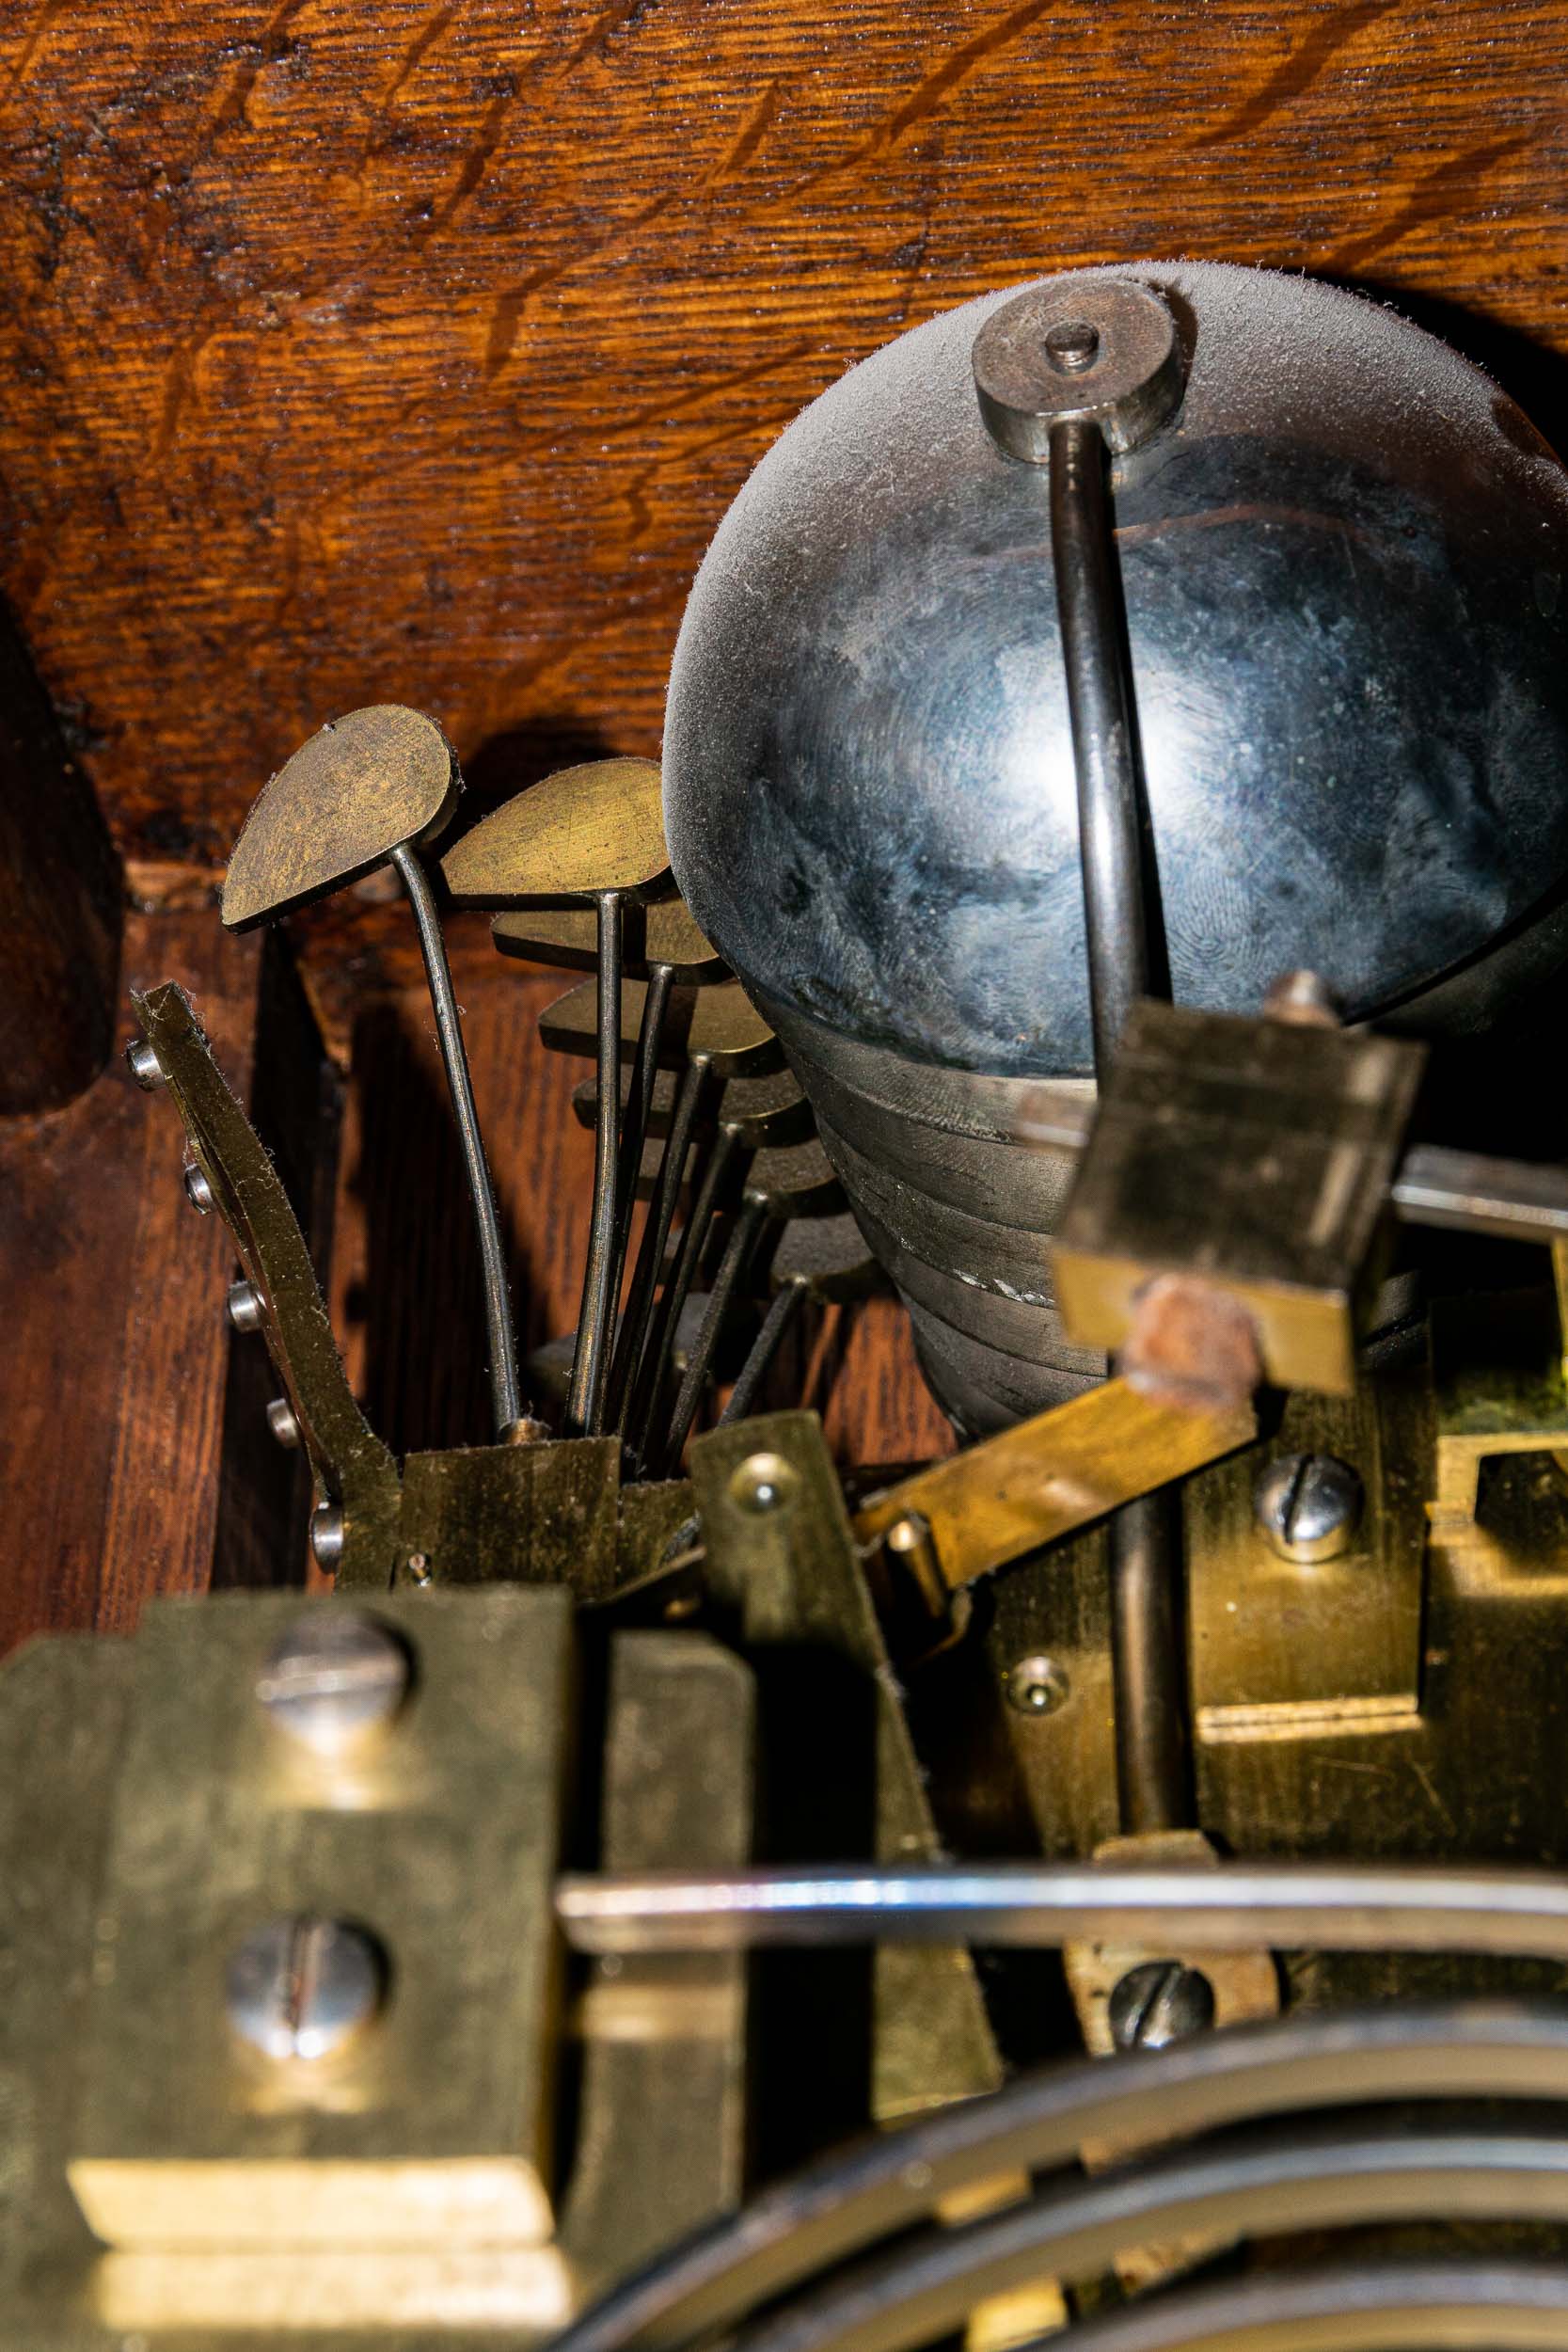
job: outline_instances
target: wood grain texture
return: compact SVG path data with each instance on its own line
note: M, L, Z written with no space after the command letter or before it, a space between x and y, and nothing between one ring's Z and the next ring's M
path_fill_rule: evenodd
M829 14L794 0L229 0L214 9L152 0L16 0L0 20L1 358L8 375L0 574L131 854L172 868L222 863L261 780L327 715L376 699L407 700L438 713L489 799L567 757L657 750L666 661L697 556L743 475L792 414L853 359L934 310L1035 270L1155 253L1272 262L1383 288L1491 363L1548 432L1565 414L1560 194L1568 160L1568 8L1561 0L1216 0L1180 8L1134 0L861 0Z
M218 1220L199 1217L183 1197L182 1125L166 1100L138 1091L117 1056L85 1096L52 1116L0 1121L0 1479L14 1536L0 1593L0 1653L31 1633L51 1629L129 1630L147 1597L205 1588L212 1567L229 1344L222 1309L231 1262ZM173 977L193 995L228 1071L242 1089L248 1086L260 944L228 939L210 914L131 921L125 940L125 976L138 987Z

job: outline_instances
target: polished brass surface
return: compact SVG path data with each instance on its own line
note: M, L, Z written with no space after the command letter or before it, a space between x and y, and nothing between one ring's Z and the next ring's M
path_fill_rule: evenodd
M1357 1317L1380 1271L1379 1241L1387 1221L1387 1200L1424 1061L1422 1048L1404 1041L1270 1020L1250 1021L1141 1000L1132 1009L1064 1212L1053 1257L1057 1296L1069 1335L1080 1346L1117 1350L1132 1330L1138 1295L1155 1276L1189 1276L1225 1290L1253 1317L1268 1376L1276 1383L1348 1395L1354 1388Z
M230 859L223 893L224 924L239 930L280 914L373 870L404 844L420 840L441 827L455 803L461 782L451 749L436 722L400 706L373 706L327 723L275 775L255 803Z
M1198 1731L1208 1739L1267 1737L1316 1721L1327 1726L1414 1716L1420 1698L1426 1525L1423 1466L1432 1449L1431 1399L1423 1364L1365 1382L1349 1400L1298 1392L1287 1401L1279 1426L1267 1446L1196 1472L1185 1488L1190 1675ZM1367 1500L1347 1547L1332 1558L1300 1565L1281 1558L1256 1524L1254 1499L1260 1461L1311 1453L1334 1455L1359 1473Z
M736 982L696 990L673 999L660 1045L660 1060L670 1068L702 1056L717 1076L760 1075L782 1067L783 1057L772 1030ZM583 1057L595 1052L597 1033L597 983L588 979L553 1002L540 1016L539 1032L546 1046ZM632 1056L645 999L645 983L630 979L622 985L621 1025L623 1059Z
M943 1579L955 1590L1249 1442L1257 1426L1249 1406L1218 1413L1192 1413L1145 1398L1122 1380L1113 1380L947 1459L941 1460L861 1503L854 1519L858 1540L870 1545L911 1510L927 1519Z
M667 965L678 986L714 983L729 978L728 969L696 924L681 898L675 897L627 910L623 964L626 976L646 981L650 965ZM526 961L592 972L597 967L597 925L594 910L584 906L564 906L498 914L491 925L493 942L499 952Z
M664 840L660 776L657 765L642 759L617 757L581 764L551 774L507 802L449 848L441 861L443 876L453 898L501 907L520 900L591 897L613 891L634 897L657 895L665 885L669 861Z
M714 1431L692 1446L692 1475L711 1588L739 1612L747 1646L819 1658L815 1686L794 1677L795 1741L816 1744L827 1726L813 1716L832 1708L844 1719L857 1701L865 1717L860 1772L874 1793L874 1851L888 1861L933 1857L940 1851L927 1796L894 1683L885 1645L858 1557L840 1486L813 1413L774 1414ZM891 1947L876 1956L871 2107L881 2122L987 2089L1000 2079L998 2057L970 1957L958 1947L915 1953ZM854 1829L846 1788L840 1820L818 1830L840 1836ZM852 1692L835 1677L834 1666L852 1670Z
M70 2141L69 2179L91 2226L109 2245L144 2250L537 2246L552 2234L557 1966L548 1904L565 1797L572 1671L569 1599L562 1592L498 1591L450 1598L428 1593L379 1604L415 1660L416 1692L394 1730L367 1756L324 1758L283 1738L254 1696L256 1682L278 1636L301 1612L340 1606L277 1596L166 1605L148 1613L136 1645L131 1723L94 1928L93 1981L82 2042L82 2099ZM239 2038L225 2009L230 1957L260 1919L310 1914L355 1921L385 1952L388 1993L381 2015L337 2056L313 2062L270 2060Z

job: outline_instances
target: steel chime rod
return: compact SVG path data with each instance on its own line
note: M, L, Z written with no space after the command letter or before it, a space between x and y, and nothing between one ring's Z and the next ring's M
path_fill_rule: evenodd
M1176 1941L1207 1950L1317 1947L1339 1950L1465 1952L1568 1961L1568 1875L1497 1868L1343 1863L1227 1863L1212 1867L1000 1863L905 1868L839 1864L718 1874L667 1872L564 1876L556 1903L568 1942L595 1952L840 1945L889 1940L1051 1947L1069 1940Z
M663 1265L679 1195L707 1080L706 1065L694 1061L684 1071L660 1161L657 1185L644 1226L625 1310L616 1337L607 1401L607 1421L630 1440L634 1438L633 1419L641 1392L640 1375L657 1313L659 1271Z
M593 1202L582 1294L567 1399L567 1426L580 1433L594 1434L601 1418L609 1367L608 1343L613 1318L619 1191L618 1179L621 1031L621 991L625 907L619 891L597 893L598 965L597 970L597 1051L599 1103L596 1123Z
M658 1405L666 1391L682 1314L712 1229L718 1201L737 1156L750 1151L734 1127L721 1126L702 1160L702 1177L682 1230L676 1257L647 1334L627 1416L626 1439L634 1458L651 1469Z
M600 1081L590 1235L567 1402L567 1427L574 1434L596 1434L603 1426L621 1244L626 1232L621 1215L623 1153L619 1086L626 910L669 887L658 769L642 759L611 758L560 771L505 803L448 851L442 868L453 896L497 908L535 901L576 902L594 912L594 965L596 977L595 1050ZM669 977L644 1006L643 1042L656 1060Z
M673 1475L693 1423L712 1369L726 1314L771 1211L767 1199L748 1197L744 1201L726 1244L696 1340L692 1345L668 1432L657 1461L649 1465L656 1473Z
M480 1255L488 1343L493 1421L498 1434L504 1434L522 1417L515 1333L499 1219L477 1112L461 1023L435 897L421 863L409 844L393 850L390 859L403 883L418 930L473 1214Z
M724 1427L749 1415L770 1369L809 1295L810 1285L804 1277L788 1279L775 1295L720 1416L718 1424Z

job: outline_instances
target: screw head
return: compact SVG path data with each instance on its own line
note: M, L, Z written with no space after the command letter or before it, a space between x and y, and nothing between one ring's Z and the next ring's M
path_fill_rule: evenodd
M1045 350L1052 365L1064 373L1081 373L1092 367L1099 352L1101 340L1098 328L1086 320L1069 320L1057 323L1050 328L1045 337Z
M1213 2025L1215 2007L1213 1989L1206 1975L1172 1958L1142 1963L1128 1971L1112 1989L1108 2005L1108 2022L1114 2044L1120 2050L1162 2048L1207 2029Z
M195 1161L185 1164L182 1173L184 1188L188 1200L202 1216L209 1215L215 1205L215 1194L204 1170Z
M1363 1487L1356 1470L1338 1457L1327 1454L1296 1454L1278 1457L1260 1472L1254 1493L1256 1525L1273 1549L1284 1559L1300 1564L1319 1563L1337 1557L1349 1549L1362 1512Z
M271 1435L278 1445L287 1449L298 1448L301 1440L301 1432L293 1407L287 1399L282 1397L271 1400L266 1408L266 1419Z
M322 1756L338 1756L386 1730L403 1706L412 1679L409 1652L391 1630L365 1613L324 1606L305 1612L270 1649L255 1685L256 1698L278 1729Z
M785 1458L772 1452L760 1452L744 1459L731 1476L729 1491L737 1506L750 1514L764 1515L788 1507L798 1484L797 1474Z
M151 1041L144 1038L131 1040L124 1049L124 1058L131 1074L139 1089L150 1092L166 1084L166 1077Z
M383 1954L364 1931L341 1921L303 1915L273 1919L251 1932L231 1955L227 1973L227 2009L233 2030L252 2047L275 2061L318 2061L339 2053L374 2017L384 1995L386 1974Z
M1039 1653L1020 1658L1008 1673L1006 1687L1008 1704L1019 1712L1038 1717L1053 1715L1064 1705L1070 1694L1070 1680L1057 1661Z
M309 1541L312 1553L318 1565L329 1573L335 1572L343 1551L345 1539L345 1519L341 1505L334 1502L323 1502L313 1511L309 1525Z
M256 1285L245 1279L239 1279L231 1284L227 1295L226 1312L231 1327L240 1332L252 1333L261 1327L263 1304L261 1293Z

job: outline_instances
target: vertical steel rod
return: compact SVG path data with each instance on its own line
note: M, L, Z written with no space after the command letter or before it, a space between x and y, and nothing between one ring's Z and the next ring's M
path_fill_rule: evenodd
M726 1313L770 1210L768 1201L761 1196L746 1198L728 1241L709 1297L706 1311L689 1357L668 1434L654 1467L667 1475L674 1474L709 1377Z
M663 1035L673 986L673 969L670 964L650 963L635 1057L622 1121L617 1180L618 1208L613 1251L612 1302L618 1295L621 1274L624 1270Z
M1143 830L1126 679L1121 657L1117 561L1106 492L1104 443L1097 422L1073 420L1051 428L1049 456L1052 545L1075 766L1096 1073L1107 1073L1132 1002L1148 990L1149 958L1143 884Z
M596 1430L602 1421L609 1365L609 1341L613 1312L618 1191L617 1169L620 1097L621 1009L624 907L620 892L608 890L597 895L598 938L597 978L597 1109L593 1207L585 1276L566 1410L568 1432L578 1435Z
M1117 1779L1121 1826L1126 1835L1138 1835L1192 1826L1196 1818L1184 1676L1184 1644L1178 1585L1181 1563L1178 1495L1167 1489L1140 1498L1116 1513L1109 1524L1111 1636Z
M722 1427L748 1415L765 1378L808 1294L808 1283L798 1277L783 1286L774 1297L718 1421Z
M721 1125L710 1148L695 1199L684 1227L674 1266L658 1305L657 1316L645 1346L626 1425L626 1440L636 1461L646 1462L653 1438L653 1433L684 1306L691 1289L713 1217L715 1204L739 1146L736 1129Z
M1143 883L1143 822L1121 638L1117 557L1105 482L1106 452L1098 423L1074 419L1052 426L1049 447L1052 546L1076 773L1092 1030L1097 1076L1104 1082L1132 1000L1148 991L1150 961ZM1195 1817L1179 1592L1180 1537L1172 1497L1156 1494L1124 1507L1108 1523L1113 1678L1121 1825L1129 1835L1190 1825Z
M390 860L403 882L414 916L425 966L440 1049L472 1203L480 1252L489 1347L493 1419L498 1436L503 1436L522 1416L515 1328L499 1221L475 1104L462 1028L434 893L413 847L406 843L394 850Z
M625 1434L628 1420L628 1410L654 1316L659 1271L662 1266L688 1155L705 1087L706 1063L693 1060L683 1073L660 1163L658 1185L644 1226L625 1314L616 1339L607 1405L609 1421Z

